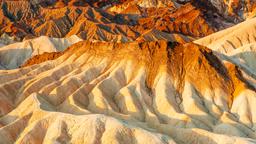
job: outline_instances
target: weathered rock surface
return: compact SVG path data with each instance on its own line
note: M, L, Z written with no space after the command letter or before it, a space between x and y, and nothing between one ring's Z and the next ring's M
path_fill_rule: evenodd
M85 1L75 0L37 0L25 1L1 0L0 24L0 57L0 144L36 144L40 143L47 144L65 143L80 144L111 144L115 143L132 144L248 144L256 144L256 67L255 63L256 57L256 19L250 13L253 9L253 1L233 1L209 0L205 1L177 0L124 0L120 1L92 0ZM242 23L228 29L215 33L214 32L248 18L250 18Z
M208 47L215 51L215 54L219 56L221 60L222 59L233 63L247 71L247 73L248 73L256 78L256 67L255 63L256 57L255 53L256 51L255 47L256 45L256 18L253 18L235 26L230 28L213 34L201 39L195 41L195 43L197 43Z
M51 2L49 1L35 2L6 0L1 3L0 16L0 34L6 33L20 39L27 39L44 35L59 38L73 35L77 35L84 39L98 41L128 42L133 41L148 31L156 29L162 32L169 34L176 33L191 37L202 37L211 34L216 28L210 25L210 21L209 21L203 17L203 13L196 7L191 4L186 4L182 5L172 1L168 0L151 1L143 0L139 2L133 1L105 2L101 1L89 2L70 1L66 2L60 0ZM107 5L105 6L98 6L100 5Z
M230 1L224 0L209 0L212 4L218 11L221 14L226 18L229 18L235 20L242 20L247 18L248 17L252 17L250 16L255 15L256 5L256 1L252 0L228 0Z
M68 47L73 44L82 40L78 37L76 35L66 38L51 38L44 36L39 37L34 39L26 40L22 42L19 42L8 45L3 45L0 49L0 69L13 69L17 68L22 65L25 61L32 57L36 55L42 54L46 52L58 52L63 51Z
M42 61L37 64L14 70L0 71L0 79L3 81L0 86L1 110L1 119L0 138L5 143L53 143L57 142L62 143L66 142L75 143L113 143L192 143L256 143L255 125L256 117L254 110L256 99L255 87L245 80L239 68L232 64L223 64L208 48L191 43L176 46L164 41L151 42L114 43L95 42L83 41L73 45L51 61Z

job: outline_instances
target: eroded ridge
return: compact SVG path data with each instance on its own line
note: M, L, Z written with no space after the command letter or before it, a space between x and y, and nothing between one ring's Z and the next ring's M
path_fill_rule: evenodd
M243 77L238 67L230 63L225 64L219 60L210 49L193 43L178 45L162 41L150 42L112 43L82 41L73 45L57 56L48 60L46 54L39 56L25 67L16 70L0 71L0 104L1 118L0 139L5 143L52 143L56 142L63 143L67 142L74 143L182 143L255 143L255 130L256 114L254 110L256 90Z
M256 78L256 72L255 74L256 66L255 62L256 54L256 34L255 36L256 28L256 18L252 18L252 19L246 21L235 26L221 31L208 36L197 40L194 42L208 47L212 49L217 56L223 61L227 61L232 63L236 65L242 69L244 74L249 76L250 77Z

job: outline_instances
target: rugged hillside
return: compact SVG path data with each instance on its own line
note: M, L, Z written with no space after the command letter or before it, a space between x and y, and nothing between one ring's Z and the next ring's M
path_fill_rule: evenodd
M46 52L61 51L68 46L76 42L60 42L60 45L52 44L52 37L65 39L76 35L82 39L93 41L122 42L128 42L137 41L141 42L148 41L155 41L162 40L181 43L185 43L210 34L214 32L215 28L210 26L200 10L191 4L186 4L182 5L168 1L158 1L156 2L140 1L140 5L135 4L135 1L126 1L110 2L104 6L102 5L103 1L86 2L80 1L27 1L19 0L17 1L8 0L1 1L0 18L0 34L2 34L0 41L0 47L18 40L22 42L0 48L0 69L12 69L21 66L24 62L32 56ZM121 12L116 12L114 8L128 3L131 4L129 7ZM37 46L30 46L30 41L35 41ZM134 9L140 12L133 15ZM41 36L49 36L38 39ZM45 45L40 44L45 42Z
M34 39L26 40L22 42L18 42L11 44L2 46L0 49L0 69L13 69L17 68L30 58L36 55L42 54L46 52L58 52L63 51L68 47L73 44L82 40L78 37L74 35L74 36L69 37L65 38L51 38L44 36L39 37Z
M234 21L240 21L245 19L248 17L255 16L256 5L256 1L254 0L218 0L208 0L218 11L218 13L224 16L224 17Z
M146 32L155 29L168 34L177 33L196 38L208 35L215 31L228 27L244 20L248 17L253 17L255 14L255 8L256 4L253 0L241 1L237 0L228 1L220 0L214 1L210 0L206 1L200 1L190 0L186 1L176 0L132 0L112 1L100 0L88 1L66 0L55 0L31 1L19 0L15 1L11 0L3 0L0 5L0 34L7 34L21 40L24 38L30 38L44 35L57 38L78 34L82 39L101 41L126 42L135 40Z
M132 144L256 144L256 63L256 18L253 18L255 2L251 0L242 1L238 0L131 0L30 0L2 0L0 6L0 119L0 144L41 144L69 143L74 144L111 144L115 143ZM236 25L240 20L245 22ZM227 27L231 28L220 31Z
M232 64L224 64L206 47L190 43L176 46L172 43L163 41L138 43L134 42L125 44L117 43L104 43L84 41L73 45L53 60L11 71L0 71L0 77L3 82L0 86L1 110L1 117L0 122L3 127L0 131L1 140L5 143L24 143L28 142L39 143L69 142L74 143L96 143L100 141L105 144L111 141L120 143L124 142L135 143L186 143L239 143L255 143L256 136L255 131L256 114L253 109L256 101L255 89L243 76L240 69Z
M44 35L52 37L63 37L73 35L77 35L84 39L90 40L123 42L132 41L136 39L145 33L151 30L156 29L168 34L176 33L196 38L206 36L219 28L212 24L210 20L205 19L203 12L197 6L193 6L191 3L181 4L169 0L151 1L142 0L138 2L136 1L120 1L116 2L92 1L85 2L81 1L63 1L59 0L55 1L32 1L34 2L19 0L20 1L7 0L1 2L0 8L0 20L1 24L0 29L0 34L7 34L15 37L20 40ZM122 9L123 5L128 8Z
M231 62L244 69L249 74L255 78L256 78L256 67L255 63L256 57L255 53L256 51L255 47L256 45L256 18L254 18L249 20L230 28L219 32L198 40L194 42L205 46L206 46L214 50L216 55L218 55L220 59Z

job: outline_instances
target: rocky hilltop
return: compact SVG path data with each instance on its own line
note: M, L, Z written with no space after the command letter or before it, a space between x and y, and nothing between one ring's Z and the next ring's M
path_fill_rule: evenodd
M216 1L203 1L159 0L141 0L105 1L101 0L89 1L83 1L71 0L67 1L57 0L28 1L24 0L2 0L0 7L0 34L8 34L15 37L19 40L28 39L43 35L53 37L61 37L70 36L75 34L84 39L91 40L123 42L132 41L136 39L151 30L155 29L168 34L177 33L196 38L202 37L246 19L248 17L253 16L255 2L248 0L246 2L240 1L230 1L228 2L220 0Z
M2 0L0 14L0 71L0 144L54 144L58 143L63 144L111 144L115 143L132 144L256 144L256 54L256 18L254 18L255 1L189 0L86 0Z

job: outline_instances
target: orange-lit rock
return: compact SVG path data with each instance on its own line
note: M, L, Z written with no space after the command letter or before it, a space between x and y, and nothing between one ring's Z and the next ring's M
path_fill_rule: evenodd
M130 144L250 144L256 143L256 72L256 19L253 15L253 5L254 1L226 0L132 0L89 0L85 1L77 0L6 0L1 2L0 20L0 144L35 144L39 143L46 144L64 143L85 144L111 144L115 143ZM241 24L235 24L244 20Z

